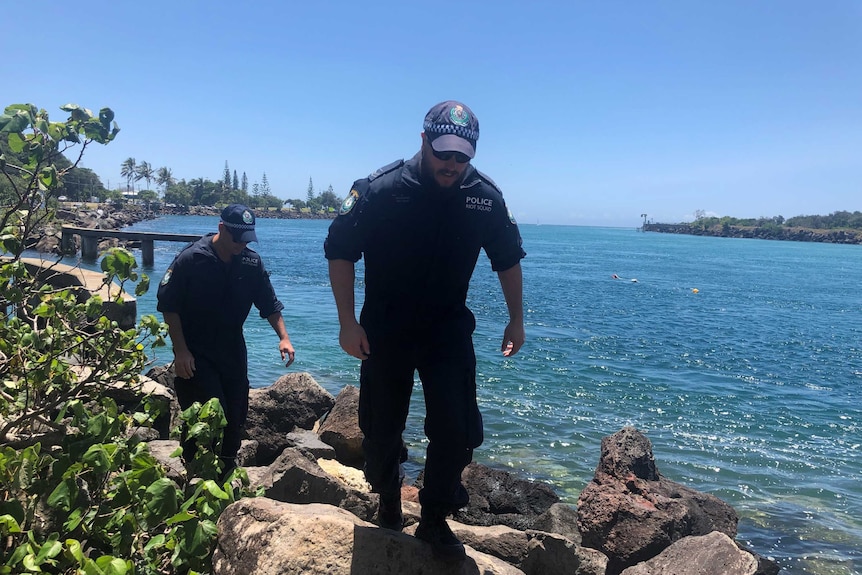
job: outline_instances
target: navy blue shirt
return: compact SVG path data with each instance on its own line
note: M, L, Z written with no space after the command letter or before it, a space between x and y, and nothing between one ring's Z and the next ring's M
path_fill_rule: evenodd
M181 250L169 267L158 288L158 311L179 314L186 343L193 354L216 354L235 345L243 345L242 328L253 304L259 311L261 317L265 318L285 308L277 298L260 256L248 247L228 263L220 260L212 244L212 233Z
M464 311L470 280L481 249L485 250L494 271L504 271L516 265L525 256L519 230L500 193L492 181L469 165L460 186L446 190L422 183L419 175L420 153L403 164L399 162L382 169L383 173L356 182L331 227L324 246L326 259L342 259L354 262L365 256L365 304L363 318L371 310L378 318L389 320L421 316L426 321L458 314Z

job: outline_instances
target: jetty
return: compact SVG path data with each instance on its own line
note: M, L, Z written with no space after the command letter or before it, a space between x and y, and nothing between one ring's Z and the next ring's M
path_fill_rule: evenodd
M88 228L66 225L62 225L61 248L63 254L70 254L76 252L72 239L77 234L81 239L81 258L91 262L97 260L98 243L101 238L118 238L123 240L140 242L142 254L142 264L146 267L152 267L154 263L154 241L168 241L189 243L201 238L201 234L183 234Z

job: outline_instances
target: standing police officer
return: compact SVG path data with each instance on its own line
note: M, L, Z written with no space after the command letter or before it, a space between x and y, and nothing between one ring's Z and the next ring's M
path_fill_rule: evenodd
M482 421L476 398L476 361L472 339L476 319L465 305L469 284L480 250L484 249L499 277L509 316L501 347L504 357L516 354L524 342L521 259L525 256L516 224L494 182L472 166L480 125L470 109L462 103L448 100L433 107L425 117L420 151L409 161L397 161L354 183L329 231L324 247L340 324L339 344L348 354L361 359L359 423L364 435L365 474L374 492L381 494L377 520L383 528L402 529L400 464L405 459L402 440L416 370L421 378L426 406L425 432L429 440L423 487L419 494L422 511L416 537L429 542L437 555L458 560L465 556L464 547L448 527L444 517L469 503L460 475L483 440ZM365 297L359 323L355 316L355 262L365 256Z
M203 403L212 398L219 399L227 420L220 457L224 465L222 476L226 476L236 465L235 458L241 443L241 433L247 417L249 385L247 374L247 352L243 332L243 325L253 304L272 326L279 338L279 349L282 359L288 358L286 368L294 361L295 355L281 312L284 306L277 298L260 256L246 247L249 242L256 241L254 214L245 205L231 204L222 211L217 233L209 234L182 250L167 270L159 286L157 309L163 313L173 345L176 393L181 408L185 410L195 402ZM194 456L195 442L183 441L184 452L187 459Z

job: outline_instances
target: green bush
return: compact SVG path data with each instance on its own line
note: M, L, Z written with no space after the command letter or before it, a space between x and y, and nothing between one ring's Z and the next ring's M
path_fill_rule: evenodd
M165 345L166 326L153 316L143 316L135 329L123 329L104 315L105 303L98 295L81 295L80 290L55 288L37 281L20 260L24 240L52 215L44 200L55 193L68 169L58 169L57 157L80 143L79 159L90 142L108 144L118 133L111 109L102 109L98 116L73 104L61 108L71 114L65 122L50 122L47 113L30 105L12 105L0 117L0 135L14 154L0 156L0 171L9 197L0 214L0 350L0 573L61 573L93 575L196 573L209 571L217 534L216 522L223 509L239 497L252 495L245 470L235 469L223 482L217 482L222 467L211 447L219 443L225 417L217 400L191 407L182 414L186 433L197 440L198 451L186 460L191 473L179 481L169 478L135 430L151 426L164 407L148 397L132 410L122 411L106 391L120 387L136 389L147 360L145 349ZM127 284L133 284L137 295L147 292L149 279L136 273L137 263L130 252L115 247L100 261L106 286L120 285L107 294L118 303Z

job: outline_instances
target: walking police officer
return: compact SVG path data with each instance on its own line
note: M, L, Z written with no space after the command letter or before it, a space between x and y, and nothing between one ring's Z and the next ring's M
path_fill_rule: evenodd
M245 206L233 203L222 211L217 233L207 235L187 247L178 254L160 282L157 309L163 313L173 345L176 393L181 409L188 409L195 401L203 403L214 397L219 400L227 420L220 457L224 465L222 476L226 476L234 467L248 410L247 352L243 332L243 325L253 304L271 325L279 338L279 352L287 367L294 361L295 353L281 314L284 306L277 298L260 256L246 246L250 241L257 241L254 214ZM184 455L189 460L194 456L195 442L183 441Z
M402 440L416 371L422 383L426 406L425 432L428 438L424 483L419 495L423 513L415 536L430 543L437 555L457 559L465 557L464 547L448 527L444 517L469 503L460 475L483 440L482 421L476 398L476 361L472 339L476 319L465 304L469 285L481 248L485 251L499 277L509 316L501 347L504 357L516 354L524 342L521 259L525 256L518 228L494 182L472 166L480 124L470 109L460 102L447 101L434 106L425 116L420 150L411 160L395 162L354 183L329 231L324 247L340 324L339 344L348 354L361 359L359 423L364 435L365 474L374 492L381 494L377 520L382 527L402 529L400 491L404 453ZM365 300L358 323L355 314L355 262L365 256Z

